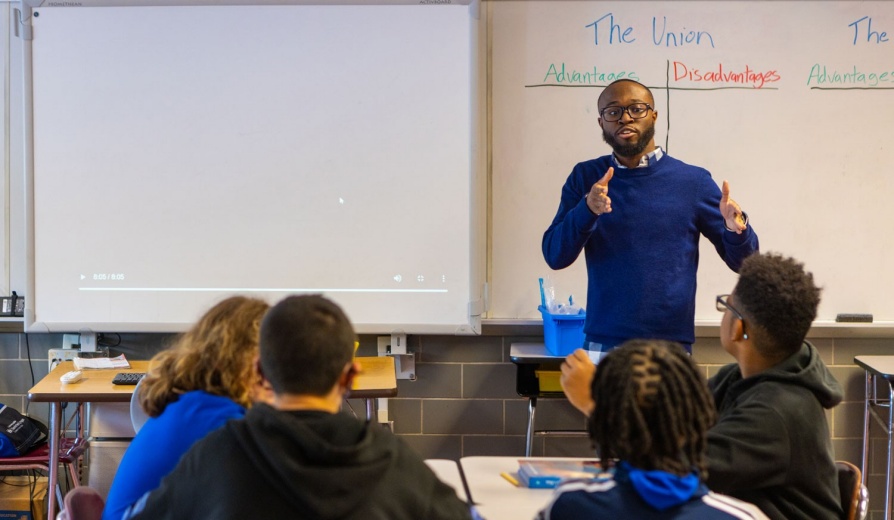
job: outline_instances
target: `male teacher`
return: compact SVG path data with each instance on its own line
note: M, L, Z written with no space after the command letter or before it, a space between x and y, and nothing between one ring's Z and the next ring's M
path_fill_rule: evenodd
M544 234L542 246L546 262L552 269L562 269L572 264L584 249L588 274L587 313L584 331L587 335L584 347L592 351L607 352L629 338L652 338L680 342L689 352L694 341L695 297L700 235L706 236L729 267L735 272L746 257L759 249L758 237L748 222L748 217L730 197L728 182L720 190L707 170L684 163L666 154L654 141L654 126L658 116L651 90L634 80L622 79L609 84L598 98L599 122L605 142L611 146L613 154L578 163L565 182L557 215Z

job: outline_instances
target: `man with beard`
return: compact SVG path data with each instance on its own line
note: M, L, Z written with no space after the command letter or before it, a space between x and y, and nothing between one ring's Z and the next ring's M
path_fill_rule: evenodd
M609 84L598 98L599 122L605 141L615 153L577 164L564 185L557 214L543 236L542 249L547 264L555 270L570 266L584 250L588 274L588 288L585 349L605 353L629 338L665 339L681 343L689 352L694 341L695 296L700 234L711 240L722 260L735 272L745 258L759 249L758 237L749 224L747 216L731 197L727 181L720 190L707 170L684 163L666 154L654 141L654 125L658 116L650 89L634 80L624 79ZM568 357L570 368L590 360L581 349Z

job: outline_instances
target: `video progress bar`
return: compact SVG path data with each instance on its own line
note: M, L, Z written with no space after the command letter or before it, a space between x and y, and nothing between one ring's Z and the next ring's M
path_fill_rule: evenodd
M237 292L259 292L282 293L318 293L322 292L331 293L447 293L449 289L375 289L353 288L252 288L248 287L214 288L168 287L156 288L134 287L79 287L78 291L109 292L224 292L228 293Z

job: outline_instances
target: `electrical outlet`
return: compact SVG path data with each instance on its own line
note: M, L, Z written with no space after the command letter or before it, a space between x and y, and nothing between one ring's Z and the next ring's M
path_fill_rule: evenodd
M48 349L48 368L51 372L56 365L63 361L70 361L79 355L79 351L71 348L67 348L63 349Z

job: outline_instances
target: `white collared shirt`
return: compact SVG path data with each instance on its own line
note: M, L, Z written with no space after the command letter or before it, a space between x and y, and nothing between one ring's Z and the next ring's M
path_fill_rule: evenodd
M664 153L660 146L656 146L656 148L651 152L643 156L636 168L645 167L656 163L663 157ZM617 168L628 168L619 162L614 154L612 154L612 161Z

